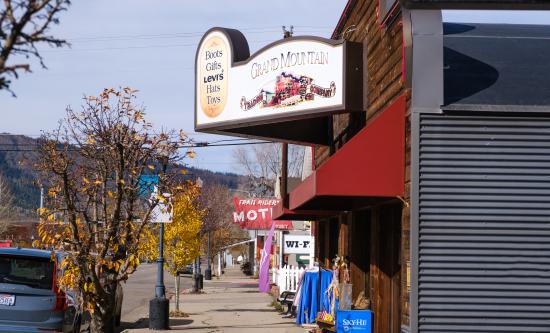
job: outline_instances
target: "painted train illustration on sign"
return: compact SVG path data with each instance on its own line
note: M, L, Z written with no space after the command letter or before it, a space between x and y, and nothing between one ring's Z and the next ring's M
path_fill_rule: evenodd
M264 107L271 107L276 108L292 106L306 101L310 101L314 99L315 95L326 98L334 97L336 90L336 86L334 81L326 88L313 84L313 78L301 75L295 75L289 72L283 72L277 76L275 81L270 83L271 87L267 87L262 88L259 94L248 101L244 95L241 99L240 105L242 110L247 111L257 106L261 108ZM274 84L274 91L269 91L272 87Z

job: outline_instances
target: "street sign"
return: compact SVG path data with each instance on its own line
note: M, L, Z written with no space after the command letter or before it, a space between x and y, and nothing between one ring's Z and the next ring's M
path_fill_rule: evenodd
M159 183L159 176L155 174L156 175L141 175L138 181L138 185L140 188L140 194L144 196L146 196L155 191L155 190Z
M151 216L151 222L156 223L171 223L173 219L172 212L170 208L165 204L159 203L153 210Z
M171 195L168 193L163 193L162 195L165 199L166 203L160 202L156 205L151 214L150 222L154 223L171 223L173 219L173 214L171 202ZM158 187L155 185L151 194L151 200L158 195Z
M313 241L312 236L306 235L284 235L283 246L283 254L310 254Z

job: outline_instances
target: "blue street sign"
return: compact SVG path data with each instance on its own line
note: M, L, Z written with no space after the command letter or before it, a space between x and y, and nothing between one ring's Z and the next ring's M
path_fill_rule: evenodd
M140 187L140 194L145 196L149 196L155 189L156 185L157 187L159 183L159 176L157 175L141 175L138 183Z

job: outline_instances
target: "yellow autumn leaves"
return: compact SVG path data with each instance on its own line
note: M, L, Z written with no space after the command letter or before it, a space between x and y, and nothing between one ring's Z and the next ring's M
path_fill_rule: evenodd
M165 224L164 245L165 268L175 275L177 270L183 268L199 255L200 251L200 239L199 234L201 229L203 212L197 208L196 201L199 193L197 188L191 188L183 194L176 196L174 203L173 222ZM151 259L156 259L158 256L158 224L153 224L145 230L145 240L140 243L140 252L146 254Z

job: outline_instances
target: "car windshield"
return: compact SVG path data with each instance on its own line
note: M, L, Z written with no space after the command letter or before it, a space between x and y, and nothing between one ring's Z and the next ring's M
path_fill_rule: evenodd
M22 257L14 256L0 256L0 283L6 283L24 285L34 288L45 289L51 289L53 281L53 264L49 258Z

